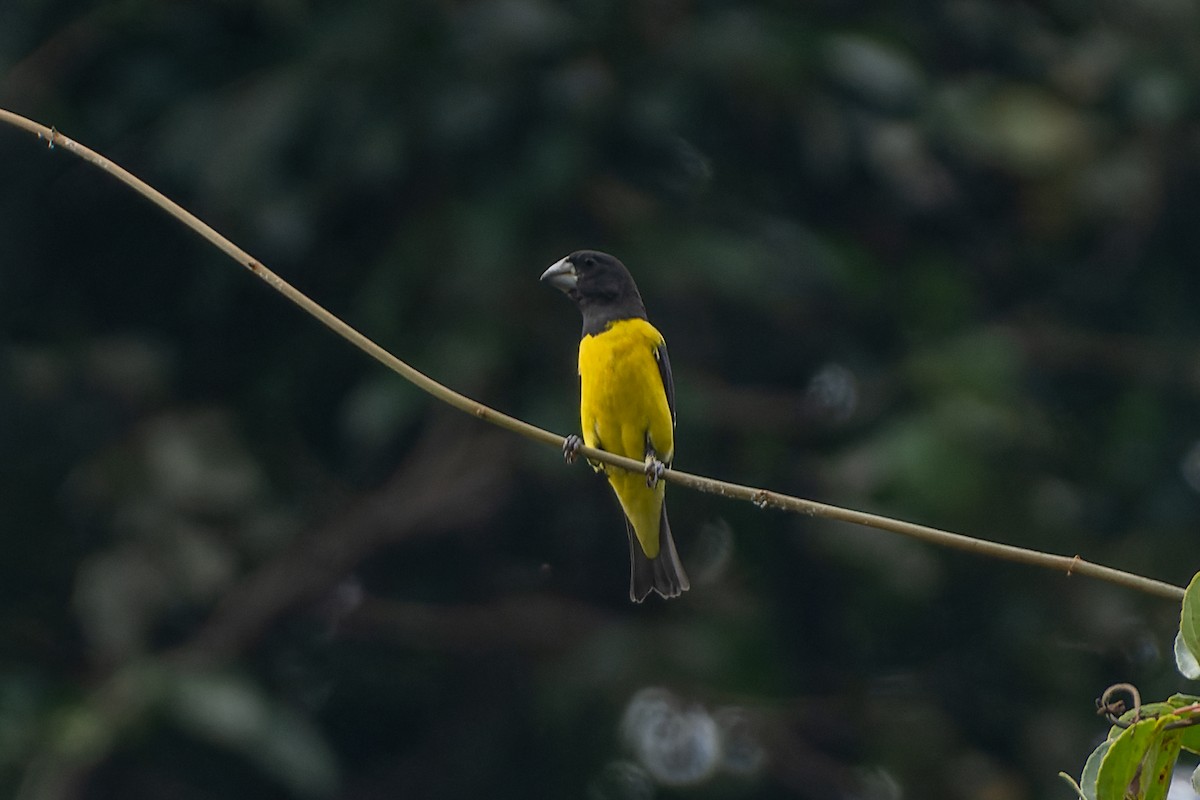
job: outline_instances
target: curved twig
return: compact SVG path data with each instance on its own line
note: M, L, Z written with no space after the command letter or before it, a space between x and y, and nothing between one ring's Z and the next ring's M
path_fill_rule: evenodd
M0 108L0 120L32 133L52 148L65 150L109 173L166 211L343 338L432 396L464 412L535 441L562 448L564 437L503 413L452 390L405 363L312 300L191 213L131 173L92 150L51 128ZM938 545L990 557L1098 579L1176 601L1183 599L1184 589L1171 584L1086 561L1079 557L1052 554L980 539L925 526L812 501L793 496L669 469L663 474L664 479L695 490L750 502L761 508L772 508L889 531ZM578 450L587 459L635 472L644 471L644 463L585 446Z
M1132 683L1123 682L1109 686L1096 702L1098 714L1105 716L1112 725L1124 728L1131 726L1140 720L1142 703L1140 693ZM1133 703L1133 718L1128 722L1124 722L1120 719L1127 710L1124 700L1114 699L1114 695L1119 692L1123 692L1129 695Z
M1132 683L1118 683L1108 687L1096 701L1097 713L1105 717L1112 725L1123 729L1128 728L1142 721L1143 704L1138 689ZM1194 714L1168 723L1161 727L1163 731L1183 729L1200 725L1200 716L1194 716L1195 712L1200 711L1200 703L1150 715L1152 719L1166 714L1177 715ZM1131 719L1127 721L1122 719L1128 710L1125 701L1113 697L1120 692L1128 694L1133 703L1133 714Z

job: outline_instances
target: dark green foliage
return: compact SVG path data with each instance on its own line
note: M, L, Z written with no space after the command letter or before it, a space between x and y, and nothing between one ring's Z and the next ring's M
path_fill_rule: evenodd
M1197 99L1200 95L1199 16L1186 1L1020 5L991 0L930 4L568 0L100 3L0 2L0 105L55 126L152 182L382 345L456 389L564 435L576 427L575 312L536 279L551 262L585 246L615 253L629 266L670 347L678 394L677 468L1106 563L1182 584L1196 572L1200 481ZM120 798L661 797L1062 797L1057 771L1077 771L1101 734L1091 698L1124 679L1156 698L1183 688L1170 655L1177 608L1118 588L930 549L883 533L785 516L669 488L672 522L694 589L675 603L627 604L624 531L603 482L553 452L442 409L315 324L197 238L99 172L12 129L0 134L0 796ZM648 727L689 735L647 744Z

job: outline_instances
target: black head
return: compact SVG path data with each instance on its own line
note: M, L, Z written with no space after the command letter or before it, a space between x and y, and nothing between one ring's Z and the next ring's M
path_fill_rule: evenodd
M580 249L557 262L544 272L541 279L564 292L580 308L583 318L585 335L602 332L612 321L634 318L646 318L645 308L633 278L619 259L606 253Z

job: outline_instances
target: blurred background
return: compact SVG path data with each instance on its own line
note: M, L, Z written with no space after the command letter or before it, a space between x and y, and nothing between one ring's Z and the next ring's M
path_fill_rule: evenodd
M99 150L187 206L308 294L414 366L484 403L566 435L576 428L577 310L536 278L553 261L582 246L612 251L628 263L671 350L679 402L678 468L1094 561L1184 585L1199 566L1200 395L1200 9L1186 0L901 3L686 0L200 1L11 0L0 6L0 102ZM603 481L558 453L444 408L338 339L180 225L92 167L7 127L0 138L0 795L22 798L531 798L1067 798L1058 770L1076 774L1106 729L1092 702L1111 682L1131 680L1152 700L1187 687L1170 658L1178 605L1108 585L931 548L888 534L798 517L670 488L667 505L693 589L680 600L631 605L623 523Z

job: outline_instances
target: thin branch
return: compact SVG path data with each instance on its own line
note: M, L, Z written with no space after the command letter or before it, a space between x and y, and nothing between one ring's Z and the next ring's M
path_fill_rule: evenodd
M52 149L65 149L120 180L173 216L343 338L435 398L473 416L533 440L560 448L564 443L564 437L498 411L450 389L403 362L305 295L195 216L128 171L59 132L0 107L0 120L36 135ZM903 521L829 505L771 491L730 483L671 469L662 476L667 481L695 490L750 502L761 508L772 508L889 531L935 544L980 555L1094 578L1180 602L1185 590L1178 586L1086 561L1078 556L1058 555L1002 544ZM578 451L590 460L636 472L644 470L643 462L584 446Z

